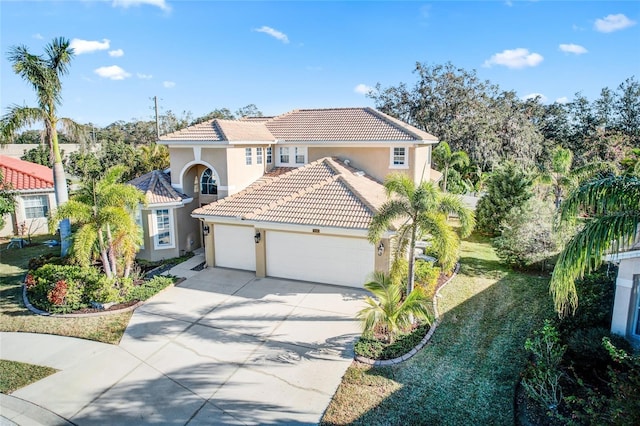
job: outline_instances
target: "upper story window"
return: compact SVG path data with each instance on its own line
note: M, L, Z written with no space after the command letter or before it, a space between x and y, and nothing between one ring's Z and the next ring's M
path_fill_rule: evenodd
M49 207L48 196L46 195L37 195L35 196L27 196L23 197L23 202L25 214L25 219L43 218L48 216Z
M288 164L289 162L289 147L281 147L279 148L280 158L280 163Z
M263 162L263 148L261 147L257 147L256 150L256 164L262 164Z
M202 176L201 181L201 194L208 195L217 195L217 183L211 169L206 169Z
M175 245L173 235L173 219L172 210L166 209L158 209L154 211L156 228L155 243L155 248L173 248Z
M271 148L270 146L266 148L266 163L268 164L272 164L272 146Z
M245 159L246 165L251 165L252 163L252 149L250 148L245 148Z
M390 168L408 168L407 153L407 147L393 147L391 150L391 155Z
M305 159L304 150L298 147L295 147L295 160L296 164L303 164L305 163Z

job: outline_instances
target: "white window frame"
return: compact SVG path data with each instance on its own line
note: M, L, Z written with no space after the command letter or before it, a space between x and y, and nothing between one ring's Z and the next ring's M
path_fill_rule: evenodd
M215 174L212 169L208 168L202 173L199 180L200 190L200 194L205 195L217 195L218 191L218 183ZM205 183L205 174L206 176L209 171L207 180ZM213 193L211 192L212 188L215 188Z
M290 160L290 148L288 147L279 147L279 153L278 158L281 165L285 164L289 164ZM284 157L286 157L286 161L282 161Z
M273 160L273 154L272 147L270 146L266 148L266 163L268 164L272 164Z
M261 147L256 147L256 164L263 164L263 148Z
M24 219L36 219L47 218L50 208L48 195L31 195L22 197L22 202L24 214ZM39 214L35 216L30 215L29 212L36 212ZM36 201L37 199L38 203L31 202Z
M140 245L140 249L143 250L145 249L145 238L143 221L142 210L140 205L139 204L134 213L136 223L139 227L140 238L141 242Z
M389 167L392 169L409 169L408 160L408 147L396 147L390 147L390 163ZM402 154L396 152L396 150L403 150ZM398 159L402 156L402 160Z
M165 249L171 249L175 248L174 221L174 214L173 209L168 208L164 209L154 209L153 212L154 245L154 249L158 250ZM159 212L167 211L168 219L169 244L160 244L160 227L158 226L158 222ZM166 232L163 228L162 232Z
M252 165L252 148L245 148L245 164L248 165Z
M306 162L306 153L304 149L305 148L295 147L294 150L294 156L295 164L305 164Z
M634 283L633 290L632 294L633 312L631 316L630 333L631 337L637 340L640 340L640 275L634 275Z
M280 146L278 151L278 155L276 165L286 167L299 167L307 163L307 148L303 146ZM287 161L283 161L283 156L284 158Z

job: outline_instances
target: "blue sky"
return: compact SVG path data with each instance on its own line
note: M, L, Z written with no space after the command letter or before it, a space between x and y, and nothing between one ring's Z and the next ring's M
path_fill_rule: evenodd
M374 106L364 93L379 82L384 87L404 82L413 85L415 63L442 64L448 61L467 70L475 69L479 77L523 97L540 93L547 103L572 99L577 91L594 101L604 86L613 89L631 75L640 80L640 1L451 1L419 2L313 1L248 2L155 0L55 1L1 1L0 6L0 105L3 115L11 104L35 105L33 90L14 74L6 57L10 46L25 45L34 53L41 54L46 43L59 36L69 38L76 50L69 75L63 79L63 103L58 115L103 126L118 120L152 120L152 97L158 96L161 113L171 110L178 115L189 110L196 118L218 108L237 109L253 102L267 115L277 115L296 108Z

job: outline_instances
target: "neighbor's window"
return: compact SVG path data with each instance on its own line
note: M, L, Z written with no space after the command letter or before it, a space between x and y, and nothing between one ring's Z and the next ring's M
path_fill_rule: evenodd
M154 211L156 219L156 238L155 240L157 248L168 248L173 247L172 229L171 228L172 222L170 213L170 209L158 209Z
M406 148L404 147L394 147L392 153L392 166L405 166L407 165L406 158Z
M135 210L135 220L138 227L139 227L138 230L141 243L140 244L140 249L144 249L145 248L144 241L144 232L142 214L141 208L139 205Z
M208 195L217 195L217 184L214 176L211 169L206 169L203 174L201 180L201 194Z
M263 151L262 147L257 147L256 150L256 164L262 164L263 162Z
M296 147L295 150L295 159L297 164L303 164L305 163L305 159L304 150L305 149Z
M267 147L266 150L266 163L268 164L272 164L272 147Z
M279 148L280 156L280 163L289 163L289 147L281 147Z
M245 153L246 165L251 165L252 163L252 149L250 148L245 148Z
M48 196L44 195L37 195L35 196L27 196L23 197L23 202L25 213L25 218L30 219L47 217L49 209Z

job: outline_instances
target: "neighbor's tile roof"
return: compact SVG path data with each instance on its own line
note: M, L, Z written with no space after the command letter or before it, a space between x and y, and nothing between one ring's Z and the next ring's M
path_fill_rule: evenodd
M436 137L410 125L371 108L334 108L332 109L307 109L295 110L276 117L245 118L240 120L227 120L215 119L160 137L161 141L244 141L267 142L281 141L289 142L334 141L352 142L387 141L419 141L424 140L437 141Z
M128 183L134 186L144 192L147 204L169 204L179 202L190 197L181 193L172 187L170 181L170 177L162 171L154 170L130 181Z
M327 157L275 177L266 177L262 179L240 192L195 210L192 214L215 217L235 217L250 220L281 223L348 228L367 229L376 210L386 199L384 188L380 183L332 158Z
M23 191L27 190L50 189L54 187L53 172L51 168L34 163L3 155L0 155L0 169L2 172L4 183L10 185L13 190Z

